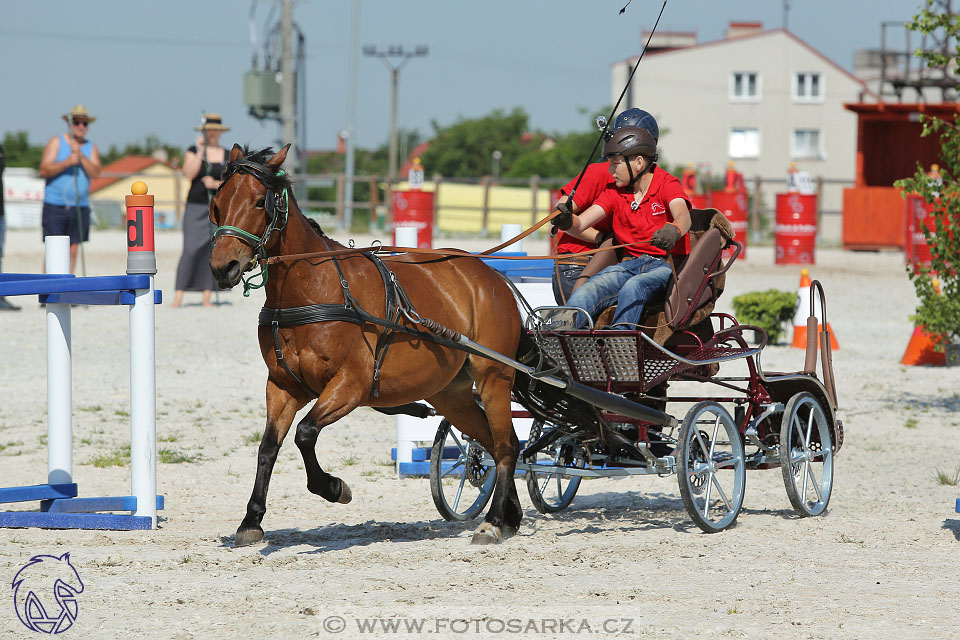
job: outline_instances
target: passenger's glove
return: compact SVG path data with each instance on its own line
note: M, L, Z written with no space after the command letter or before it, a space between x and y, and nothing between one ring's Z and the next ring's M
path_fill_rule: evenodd
M659 248L667 252L671 251L676 243L682 235L679 228L674 223L667 223L655 233L651 239L650 243L654 246Z
M566 202L561 202L556 205L556 209L558 209L561 213L551 220L551 224L561 231L567 230L572 226L573 218L573 204L569 198Z

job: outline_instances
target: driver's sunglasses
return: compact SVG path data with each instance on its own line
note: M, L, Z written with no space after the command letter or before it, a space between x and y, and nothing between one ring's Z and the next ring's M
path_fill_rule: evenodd
M89 121L87 120L78 119L74 118L72 122L74 126L81 126L88 127L89 125Z

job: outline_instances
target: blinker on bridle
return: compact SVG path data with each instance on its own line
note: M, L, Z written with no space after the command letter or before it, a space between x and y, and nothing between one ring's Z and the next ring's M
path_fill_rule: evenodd
M266 188L264 207L267 217L268 223L262 235L257 236L243 229L228 225L219 225L213 234L211 241L215 242L220 236L231 236L236 237L253 248L255 254L244 271L267 257L265 246L274 232L283 230L288 222L289 204L288 188L284 187L278 194L272 183L286 174L282 169L273 174L267 167L247 161L241 161L231 168L229 166L218 190L218 193L234 173L241 173L251 175ZM264 261L259 272L248 277L241 276L244 297L249 297L251 290L263 287L268 281L268 266ZM262 278L259 284L255 284L251 281L258 276Z

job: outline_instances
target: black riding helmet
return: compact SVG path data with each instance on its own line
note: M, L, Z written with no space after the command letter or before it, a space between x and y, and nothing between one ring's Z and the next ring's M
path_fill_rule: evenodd
M634 176L631 164L627 163L628 172L631 178L629 184L631 186L648 171L652 170L657 159L657 142L647 129L636 126L629 126L614 130L610 138L604 143L603 152L603 157L606 161L615 156L621 156L628 160L638 155L643 155L651 160L646 169L638 175Z

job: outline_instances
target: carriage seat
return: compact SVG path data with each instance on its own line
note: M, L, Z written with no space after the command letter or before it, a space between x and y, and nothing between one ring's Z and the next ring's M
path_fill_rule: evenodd
M663 303L650 305L644 316L643 325L650 328L645 330L658 344L665 345L676 332L695 328L707 338L712 336L712 327L707 326L717 299L724 289L726 270L721 257L722 251L729 246L735 236L732 226L726 216L716 209L695 209L690 211L691 219L690 238L691 252L686 256L674 258L677 277L671 279ZM595 326L601 328L609 325L616 310L615 305L605 310L598 316Z

